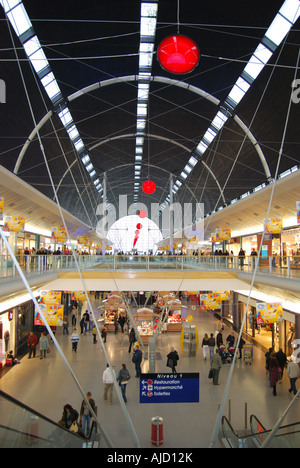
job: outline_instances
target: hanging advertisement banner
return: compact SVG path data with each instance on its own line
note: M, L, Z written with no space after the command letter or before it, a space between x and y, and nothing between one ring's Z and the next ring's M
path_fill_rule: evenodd
M65 242L67 239L67 235L65 229L66 228L60 227L53 227L52 229L52 233L51 238L56 240L58 242Z
M16 216L9 216L5 218L4 223L4 231L9 232L24 232L25 223L25 219L24 217Z
M219 293L212 293L208 294L201 294L200 297L200 306L202 309L213 310L220 309L221 305L221 299Z
M41 311L42 311L49 326L57 326L59 327L63 325L64 306L60 304L51 305L47 304L40 304ZM42 319L38 310L35 310L34 319L34 325L37 326L43 326L45 325Z
M298 201L296 202L297 216L297 224L300 224L300 201Z
M227 228L217 228L215 233L212 233L211 236L211 240L213 243L217 243L230 240L231 238L231 230Z
M270 219L266 219L266 228L265 233L268 234L279 234L282 232L283 228L283 220L280 218L274 218Z
M0 197L0 221L3 221L4 217L4 198L2 197Z
M40 303L43 304L55 305L61 303L61 299L62 293L57 291L41 291L40 294Z
M257 324L264 325L266 324L277 323L281 321L283 314L283 310L282 303L258 303L256 304L257 314L256 313L257 320Z

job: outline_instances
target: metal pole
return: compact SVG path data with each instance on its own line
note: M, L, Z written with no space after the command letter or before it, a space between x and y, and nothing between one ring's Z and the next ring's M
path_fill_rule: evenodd
M107 206L107 175L105 171L103 179L103 198L105 206L105 210ZM106 247L106 239L107 238L103 237L102 242L102 254L105 255Z
M13 261L29 294L31 297L36 309L39 313L42 318L44 325L46 328L62 358L72 377L83 398L87 404L92 415L96 421L101 432L109 448L113 448L113 445L108 436L104 430L97 416L94 412L87 399L85 394L78 381L74 373L57 341L36 299L23 273L21 268L6 239L2 228L0 228L0 234Z
M174 228L174 218L173 220L174 214L174 210L171 210L171 208L173 204L173 177L171 173L170 180L170 207L169 214L170 232L170 246L172 256L173 254L173 250L174 232L173 234Z

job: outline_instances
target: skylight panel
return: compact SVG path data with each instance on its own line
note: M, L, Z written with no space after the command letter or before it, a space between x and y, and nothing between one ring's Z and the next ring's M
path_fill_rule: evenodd
M38 73L40 72L49 65L48 61L42 49L41 48L38 50L29 57L30 60L36 72Z
M204 139L206 139L210 144L216 136L217 134L216 132L209 128L206 133L205 132Z
M279 13L287 19L292 23L294 24L296 22L300 15L300 5L299 0L286 0L285 2L279 11Z
M60 89L56 81L53 73L51 72L43 78L42 77L41 81L50 99L52 100L61 93ZM76 135L79 136L79 135L80 134Z
M220 111L219 111L214 119L212 123L212 127L213 126L218 130L220 130L223 126L227 120L228 118Z
M155 35L156 29L156 18L144 17L142 17L141 20L141 30L140 32L141 36L153 37Z
M137 106L137 113L138 117L142 117L147 115L147 105L145 104L140 104L140 102Z
M93 182L96 187L100 182L100 181L101 180L97 179Z
M94 169L93 171L89 173L90 177L92 178L96 175L96 171Z
M72 121L73 120L69 110L66 107L63 111L58 114L60 119L65 127L69 125Z
M20 36L30 29L32 28L32 24L29 18L23 5L24 4L18 4L17 6L10 11L7 15L17 35Z
M254 53L254 54L259 60L265 64L268 62L271 57L273 53L264 45L261 43L259 45Z
M183 179L186 179L188 175L187 173L183 171L180 175Z
M157 15L158 5L153 3L142 3L141 8L141 16L144 17L156 17Z
M86 165L86 170L89 172L93 170L93 164L92 163L90 164L87 166Z
M266 34L266 37L270 40L277 46L280 44L289 31L292 25L291 23L280 14L277 14L274 20L268 30Z
M89 161L90 163L90 157L87 155L85 155L82 159L83 164L86 165Z
M197 147L197 151L201 153L202 154L207 150L208 146L204 143L201 141Z
M75 125L73 126L69 129L67 130L70 137L70 139L74 141L75 140L80 136L78 131Z
M38 51L41 47L41 45L37 36L35 36L33 37L23 44L23 46L28 57L29 57L34 53Z
M4 9L6 13L12 9L22 1L20 0L1 0L0 2Z
M149 94L150 85L140 83L138 86L138 99L141 100L148 100Z
M198 163L198 160L193 156L192 156L189 161L189 164L193 166L193 167L197 165L196 164Z
M79 153L84 147L84 144L82 140L80 138L78 141L74 143L76 149Z

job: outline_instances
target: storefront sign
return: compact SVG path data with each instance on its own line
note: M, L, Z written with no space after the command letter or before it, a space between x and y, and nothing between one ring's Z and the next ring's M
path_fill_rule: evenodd
M140 380L140 403L199 403L199 390L200 386L199 373L181 373L171 374L158 373L154 374L142 374Z

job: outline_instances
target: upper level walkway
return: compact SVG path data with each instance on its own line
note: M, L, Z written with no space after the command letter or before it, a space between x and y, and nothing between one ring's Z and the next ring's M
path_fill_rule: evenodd
M245 257L217 256L170 256L160 255L156 256L146 255L98 255L94 256L86 255L68 255L28 256L18 256L17 259L25 274L43 274L51 272L72 271L78 270L83 271L160 271L190 271L213 272L220 271L253 273L258 262L259 262L257 273L294 279L300 279L300 257L278 257L280 256L268 257L263 259L256 256ZM8 254L0 257L0 278L14 277L18 274L12 259Z

